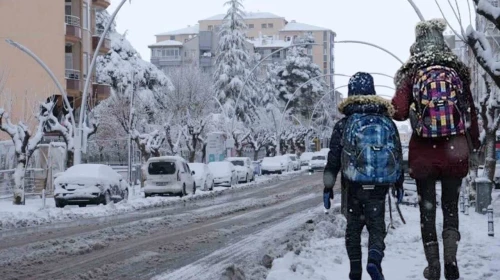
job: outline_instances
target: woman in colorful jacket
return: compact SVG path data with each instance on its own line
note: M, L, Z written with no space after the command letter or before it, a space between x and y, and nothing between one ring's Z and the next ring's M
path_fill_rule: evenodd
M460 239L459 227L458 200L462 180L468 173L469 155L471 149L478 149L480 145L477 118L470 87L471 80L469 70L448 47L444 41L443 32L447 26L442 20L430 20L418 24L416 28L416 41L410 48L411 57L398 71L395 77L396 91L392 103L396 111L393 118L398 121L403 121L409 119L412 104L418 106L414 96L414 91L419 92L418 86L414 88L419 79L423 69L433 66L443 66L453 69L458 75L463 85L463 89L457 99L462 100L470 118L468 122L464 121L464 127L468 130L469 140L465 134L459 134L447 137L433 138L426 138L419 136L414 130L409 145L409 164L410 176L416 180L420 207L421 231L425 254L428 264L424 272L424 278L435 280L440 279L441 269L439 254L439 247L436 230L436 181L440 179L442 186L441 202L444 220L443 225L444 267L446 279L459 279L459 271L456 258L458 243Z

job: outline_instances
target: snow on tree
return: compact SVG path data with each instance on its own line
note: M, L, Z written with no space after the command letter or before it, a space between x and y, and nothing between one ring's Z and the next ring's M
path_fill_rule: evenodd
M38 123L32 132L27 125L21 121L17 124L13 124L8 113L2 108L0 108L0 130L8 134L12 140L14 144L17 163L14 175L13 204L20 205L24 204L24 181L27 163L42 140L45 132L52 132L56 131L61 133L65 137L69 138L70 132L67 128L59 123L53 114L53 110L55 103L52 99L41 104L36 117ZM68 141L68 145L72 145L72 139Z
M236 115L238 119L243 120L248 118L248 112L253 108L252 104L257 100L255 89L255 80L251 77L243 89L245 80L254 74L250 73L249 66L251 59L249 52L245 44L246 40L245 32L247 28L243 18L244 13L243 10L242 0L230 0L224 4L230 7L224 19L219 36L219 41L215 69L213 74L214 84L214 91L221 104L223 104L227 112ZM238 103L236 104L241 91Z
M204 145L204 139L202 135L207 122L207 120L203 118L191 118L188 114L188 118L183 126L181 130L185 140L186 146L189 152L188 159L189 162L195 162L196 152L200 147Z
M258 160L258 157L259 153L262 149L267 147L272 141L272 132L267 129L266 128L257 126L257 127L252 128L250 129L250 133L248 135L248 144L253 148L254 152L254 161Z
M289 106L292 110L293 115L298 113L304 117L308 117L312 111L315 103L321 98L324 93L325 85L323 78L314 79L305 85L301 85L316 77L323 76L322 72L318 65L314 64L311 57L307 53L310 47L302 46L297 46L289 49L282 68L278 72L277 88L279 92L279 99L285 102L291 101ZM308 35L305 35L298 39L298 43L314 43L314 39Z

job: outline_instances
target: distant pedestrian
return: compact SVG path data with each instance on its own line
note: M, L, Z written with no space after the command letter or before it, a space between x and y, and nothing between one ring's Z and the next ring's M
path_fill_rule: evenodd
M474 105L470 89L471 80L469 70L447 46L443 36L447 24L441 20L429 20L416 25L416 40L410 50L411 55L407 63L402 66L397 73L395 79L397 90L392 102L396 110L394 119L400 121L410 119L413 131L409 146L409 173L416 181L419 198L422 240L428 265L424 271L424 278L434 280L440 279L441 269L439 254L439 247L436 230L436 181L441 181L442 187L441 204L444 218L442 235L444 248L444 266L445 278L449 280L459 279L459 272L456 255L460 238L459 228L458 201L462 179L467 175L470 152L480 146L476 111Z
M376 95L372 76L368 73L358 72L350 79L348 87L348 98L339 106L339 110L345 115L334 127L331 139L327 165L324 174L324 201L333 196L333 189L338 173L341 172L343 193L347 196L341 199L346 201L347 218L346 239L346 247L350 262L349 280L360 280L362 276L361 232L366 224L369 234L369 245L367 271L374 280L384 280L381 263L384 256L386 231L385 218L385 200L389 187L400 181L401 175L402 150L397 128L390 116L395 112L390 102Z

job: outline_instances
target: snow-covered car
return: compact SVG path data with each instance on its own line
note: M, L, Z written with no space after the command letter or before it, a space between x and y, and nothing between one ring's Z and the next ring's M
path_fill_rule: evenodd
M187 163L183 158L176 156L166 156L164 157L154 157L149 159L146 164L146 180L144 184L144 191L145 197L156 195L175 194L183 197L189 193L194 194L196 191L196 185L193 176L196 173L191 171Z
M286 168L282 160L279 156L275 156L277 157L265 157L262 162L261 167L261 171L262 175L271 174L276 173L281 174L286 171Z
M308 166L310 161L314 155L314 152L305 152L300 155L301 166Z
M238 180L238 176L236 170L234 166L231 162L227 161L223 161L219 162L209 162L208 166L214 177L214 181L215 185L222 185L226 186L231 187L237 184Z
M283 155L281 156L277 156L280 157L285 166L286 170L284 171L289 172L294 170L294 163L291 157L292 156L287 155Z
M99 164L80 164L71 167L57 177L54 181L54 196L56 207L61 208L67 205L76 205L83 207L89 204L102 204L106 205L112 201L117 202L128 198L129 186L127 182L115 171L110 166Z
M309 170L310 172L319 171L324 171L324 169L327 163L327 156L326 154L318 153L314 155L310 161L309 166Z
M254 180L255 175L253 169L250 158L246 157L230 157L225 160L231 162L235 167L238 177L238 181L247 183Z
M195 179L196 188L199 189L206 191L209 190L213 190L214 184L214 180L213 175L209 168L207 164L201 163L188 163L190 170L194 172L193 177L194 181Z
M293 154L288 154L284 156L289 156L292 161L293 169L295 171L300 170L301 166L301 165L300 161L297 155Z
M329 153L330 149L328 148L323 148L318 152L316 153L327 155Z
M261 170L261 161L253 161L252 163L254 174L254 176L258 176L262 175Z

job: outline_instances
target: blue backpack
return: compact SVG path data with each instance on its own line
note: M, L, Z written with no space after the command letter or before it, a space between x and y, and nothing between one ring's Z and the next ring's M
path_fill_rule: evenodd
M348 117L344 129L342 140L343 149L341 158L342 162L342 171L345 178L351 181L365 185L379 185L392 184L396 183L401 174L402 160L402 150L398 131L396 125L389 117L376 114L362 114L356 113Z

